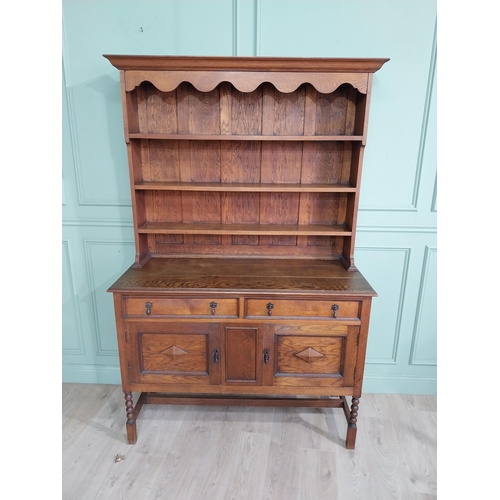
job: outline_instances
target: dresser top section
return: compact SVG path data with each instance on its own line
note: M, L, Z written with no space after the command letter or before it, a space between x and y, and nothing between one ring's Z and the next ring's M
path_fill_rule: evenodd
M325 293L338 295L377 296L375 292L359 271L346 271L339 261L308 260L298 259L224 259L209 258L152 258L141 268L131 267L109 288L109 292L152 292L181 291L196 292L215 291L235 294L243 293L317 294Z
M180 56L136 55L119 55L105 54L104 57L108 59L113 66L120 70L151 71L239 71L290 72L305 72L309 73L322 72L373 73L381 68L390 59L382 58L296 58L274 57L214 57Z

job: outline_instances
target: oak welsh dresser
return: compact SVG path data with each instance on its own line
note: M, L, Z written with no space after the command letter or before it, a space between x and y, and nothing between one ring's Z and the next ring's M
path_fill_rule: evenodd
M347 422L346 447L354 450L372 298L377 294L354 265L354 251L361 176L373 74L389 59L280 58L258 57L197 57L104 55L120 72L125 138L128 154L136 256L131 266L109 289L114 298L122 385L125 396L127 441L133 445L137 439L136 421L144 403L297 406L343 408ZM134 406L132 392L141 393Z

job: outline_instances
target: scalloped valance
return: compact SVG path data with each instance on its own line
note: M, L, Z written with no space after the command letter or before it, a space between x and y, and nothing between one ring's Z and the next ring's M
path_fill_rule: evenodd
M358 73L317 73L309 74L297 72L251 72L221 71L217 72L211 71L139 71L131 70L126 72L125 79L125 89L128 93L141 83L147 81L154 85L157 89L163 92L170 92L174 90L183 82L190 82L198 91L207 92L211 91L223 82L229 82L238 90L245 93L254 91L261 84L267 82L271 84L279 91L283 93L291 93L304 83L309 83L320 93L331 93L344 83L349 83L360 92L366 94L368 82L368 74Z
M190 82L198 91L209 92L223 82L228 82L241 92L252 92L263 83L268 82L284 93L291 93L304 83L309 83L322 93L331 93L344 83L349 83L361 93L367 93L369 76L380 68L389 59L373 58L287 58L263 57L202 57L111 55L104 55L116 68L124 72L125 90L129 92L146 80L150 82L159 90L166 92L172 91L183 82Z

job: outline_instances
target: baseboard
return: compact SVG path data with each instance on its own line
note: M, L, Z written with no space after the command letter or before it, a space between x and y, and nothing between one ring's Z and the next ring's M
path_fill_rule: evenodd
M121 384L120 368L116 366L85 365L79 364L77 365L63 364L62 369L62 383L82 383L105 384Z
M436 377L421 377L399 376L382 376L368 375L364 377L363 386L363 393L392 394L405 394L428 395L437 395L437 381Z

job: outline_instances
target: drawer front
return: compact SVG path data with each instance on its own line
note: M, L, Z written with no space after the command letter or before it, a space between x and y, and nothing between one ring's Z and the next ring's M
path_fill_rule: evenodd
M124 317L192 317L194 316L199 317L238 318L238 298L176 298L125 298Z
M360 317L361 301L349 301L333 299L329 300L289 299L246 299L246 305L245 314L247 318L307 318L330 319L334 320L339 319L356 319Z

